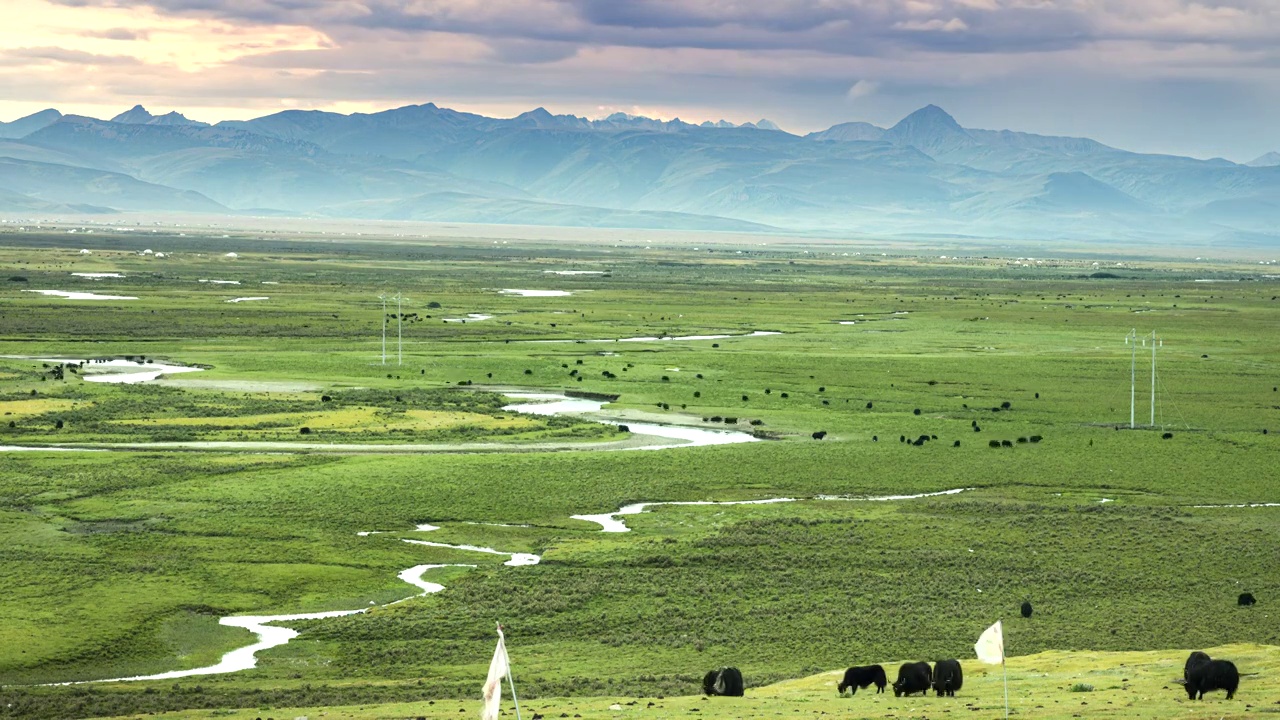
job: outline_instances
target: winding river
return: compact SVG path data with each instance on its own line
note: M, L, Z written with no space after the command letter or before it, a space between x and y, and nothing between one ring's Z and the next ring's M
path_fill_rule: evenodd
M445 586L423 579L426 572L447 567L477 567L469 564L424 564L404 569L397 577L421 592L383 605L344 610L273 615L241 615L221 617L218 624L246 629L257 637L253 643L228 652L214 665L149 675L60 683L64 685L104 682L151 681L237 672L256 668L258 652L286 644L299 635L298 631L277 623L347 616L397 604L410 599L442 591ZM656 437L663 441L626 448L607 448L613 450L651 450L757 442L758 438L743 432L643 423L625 422L632 434ZM606 402L543 392L512 392L506 394L517 402L503 407L506 411L545 416L561 414L595 415L601 411ZM570 518L598 524L602 533L630 532L622 518L644 512L650 508L665 505L682 506L753 505L795 502L804 498L781 497L746 501L660 501L629 504L611 513L574 515ZM85 368L101 368L107 372L84 378L91 381L128 383L151 381L166 373L197 371L201 368L155 363L141 366L134 361L114 360L105 362L85 364ZM405 543L464 552L507 556L504 565L514 567L538 565L542 557L531 553L512 552L471 545L457 545L420 539L400 538ZM965 488L915 495L860 497L819 495L808 500L874 501L905 500L965 492ZM422 522L411 531L425 533L440 530L439 526ZM389 531L372 530L356 533L362 537L385 534ZM620 425L622 421L598 417L591 418L605 424ZM73 448L0 448L4 450L44 450ZM44 362L84 362L64 359L49 359Z
M443 585L422 579L427 571L447 567L477 567L470 564L424 564L409 568L397 574L399 579L422 590L418 594L374 607L311 613L247 616L227 616L219 620L220 625L245 628L257 636L254 643L226 653L217 664L200 668L172 671L159 674L63 683L56 683L62 685L105 682L150 681L236 672L256 668L258 652L286 644L300 633L294 629L274 624L302 620L314 620L365 613L376 607L389 607L413 598L439 592L445 589ZM599 524L604 533L618 533L631 531L619 517L639 514L654 506L714 506L759 505L795 502L802 500L879 502L916 499L959 494L972 488L957 488L949 490L910 495L872 496L852 496L818 495L811 498L796 498L786 497L740 501L664 501L629 504L612 513L592 515L574 515L570 518ZM538 565L542 557L533 553L510 552L487 547L451 544L417 539L401 538L404 543L468 552L508 556L503 565L515 567ZM441 528L431 524L420 524L414 528L414 532L433 532ZM388 533L388 531L360 531L358 535L364 537ZM505 526L500 523L482 523Z
M631 531L620 517L639 514L651 507L662 506L707 506L758 505L795 502L803 498L780 497L767 499L739 501L666 501L637 503L624 506L616 512L590 515L574 515L570 518L599 524L603 533L622 533ZM942 491L909 495L863 496L819 495L807 499L823 501L846 501L879 502L909 500L958 494L973 488L958 488Z

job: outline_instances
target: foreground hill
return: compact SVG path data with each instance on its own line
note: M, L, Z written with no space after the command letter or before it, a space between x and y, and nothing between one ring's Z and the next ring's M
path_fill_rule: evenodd
M1233 659L1244 676L1235 699L1228 700L1218 691L1199 701L1189 701L1182 687L1173 681L1181 677L1188 650L1131 652L1051 651L1008 659L1009 715L1030 720L1067 720L1084 717L1117 720L1176 717L1191 720L1241 720L1273 714L1280 699L1280 647L1239 644L1206 649L1215 658ZM976 660L960 658L965 673L963 688L953 697L920 696L894 697L891 687L877 695L873 686L850 697L838 697L836 686L843 674L843 668L761 687L749 687L743 698L708 698L701 695L635 697L521 698L522 717L628 720L700 717L746 720L833 715L866 718L932 717L947 714L988 718L1003 716L1004 686L1000 667L979 664ZM355 720L475 717L480 701L426 700L382 705L222 710L216 716L230 720L253 720L270 715L283 718L322 717ZM883 664L892 683L900 662L851 657L851 662ZM164 717L179 719L209 717L207 711L168 713ZM508 688L504 687L503 717L516 717ZM520 678L518 641L511 641L513 672ZM477 673L477 688L484 677Z
M1207 242L1244 231L1280 236L1280 166L1268 154L1248 164L1128 152L1089 139L965 128L943 109L929 104L888 128L849 122L803 137L783 132L770 122L694 124L620 115L594 120L537 109L507 120L460 112L428 103L369 114L293 111L209 126L174 112L156 117L140 105L107 121L47 111L0 127L0 157L40 161L40 154L76 158L71 165L124 172L138 180L202 194L230 209L274 209L291 214L390 219L418 217L444 221L549 224L736 231L767 226L795 231L917 236L941 233L996 238ZM469 201L414 211L411 198L467 197ZM33 195L21 178L4 173L0 186L15 193ZM70 204L97 202L86 196L66 198ZM139 205L122 197L117 210Z

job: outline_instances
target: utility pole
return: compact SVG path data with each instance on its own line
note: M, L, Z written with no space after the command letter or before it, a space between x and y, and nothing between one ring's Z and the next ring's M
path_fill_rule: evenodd
M1151 380L1151 427L1155 428L1156 376L1156 351L1158 342L1156 332L1153 330L1150 335L1152 345L1151 349L1152 353ZM1158 343L1162 346L1162 340Z
M385 294L383 294L378 296L382 303L382 364L386 365L386 304L387 298Z
M401 311L402 296L398 291L396 296L397 308L397 366L402 365L402 326L403 314Z
M1125 343L1131 345L1131 394L1130 429L1134 429L1135 425L1136 376L1136 349L1138 338L1135 327L1125 338Z

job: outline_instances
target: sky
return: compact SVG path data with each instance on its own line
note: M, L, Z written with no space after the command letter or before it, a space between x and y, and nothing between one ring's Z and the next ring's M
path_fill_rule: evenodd
M107 118L140 103L156 114L177 110L197 120L245 119L293 108L367 112L426 102L501 118L537 107L595 118L619 111L667 119L752 121L766 117L791 132L805 133L852 120L887 126L926 103L940 105L968 127L1090 137L1126 149L1246 161L1280 147L1280 0L579 0L3 0L0 4L0 120L8 121L45 108Z

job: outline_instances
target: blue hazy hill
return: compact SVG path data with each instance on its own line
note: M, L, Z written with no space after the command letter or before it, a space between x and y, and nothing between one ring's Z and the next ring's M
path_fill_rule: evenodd
M1003 238L1214 242L1269 230L1280 206L1280 164L1265 156L1249 164L1130 152L1087 139L964 127L943 109L929 104L888 128L852 121L801 138L765 120L742 124L653 119L618 113L596 120L535 109L511 118L492 118L426 103L373 113L290 111L209 126L174 112L156 117L140 106L107 121L48 111L0 126L1 188L34 201L10 199L10 208L42 202L116 209L194 206L198 196L228 212L248 208L348 217L717 230L782 229L807 232L913 235L950 234ZM112 173L139 183L116 182L112 197L102 197L78 170ZM55 199L37 184L60 173L66 181Z

